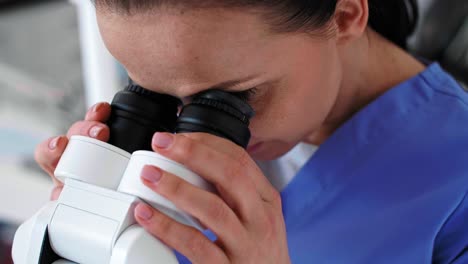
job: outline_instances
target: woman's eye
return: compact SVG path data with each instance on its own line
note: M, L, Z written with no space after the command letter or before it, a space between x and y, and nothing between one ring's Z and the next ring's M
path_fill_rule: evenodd
M246 102L251 102L255 95L257 91L257 88L252 88L250 89L238 92L232 92L231 94L235 95L236 96L242 100Z

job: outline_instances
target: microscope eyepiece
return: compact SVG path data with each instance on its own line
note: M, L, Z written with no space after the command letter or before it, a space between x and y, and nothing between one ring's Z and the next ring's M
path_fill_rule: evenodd
M230 140L244 148L247 146L250 139L250 131L248 127L251 119L254 115L254 111L245 101L230 93L219 90L211 90L198 94L191 103L185 106L180 114L176 124L176 133L193 132L204 132L219 136Z
M177 98L169 95L156 93L146 89L134 83L130 83L124 90L117 93L112 102L112 111L111 116L107 123L110 129L110 136L109 143L130 153L139 150L151 150L151 141L152 137L155 132L174 132L178 109L182 102Z

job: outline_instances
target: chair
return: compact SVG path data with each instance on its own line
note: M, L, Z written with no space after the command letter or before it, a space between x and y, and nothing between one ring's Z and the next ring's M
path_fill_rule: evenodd
M420 19L415 32L409 41L408 46L409 50L417 56L423 57L430 60L439 61L444 68L462 82L467 88L468 82L468 1L464 0L418 0L420 12Z

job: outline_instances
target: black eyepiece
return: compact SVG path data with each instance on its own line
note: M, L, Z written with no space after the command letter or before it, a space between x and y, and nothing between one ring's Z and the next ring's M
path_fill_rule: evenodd
M107 123L110 129L110 136L109 143L126 151L131 153L137 150L151 150L151 141L152 137L155 132L174 132L177 116L178 108L181 104L181 101L175 97L168 95L156 93L146 89L132 82L123 90L119 92L115 95L111 105L112 109L111 116Z
M194 98L192 102L184 107L178 118L175 131L176 133L197 132L204 132L219 136L230 140L244 148L247 147L250 137L250 131L248 127L250 120L254 115L253 109L244 101L233 94L219 90L210 90L199 94Z

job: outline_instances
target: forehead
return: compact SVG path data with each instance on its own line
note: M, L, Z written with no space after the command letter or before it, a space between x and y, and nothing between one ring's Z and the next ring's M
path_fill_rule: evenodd
M180 96L196 93L215 84L235 79L243 79L247 77L260 75L272 54L273 50L268 48L272 36L258 16L251 13L212 8L208 9L183 11L177 10L161 10L149 13L128 16L105 12L98 12L98 23L105 43L109 50L126 68L132 78L138 83L150 89Z

